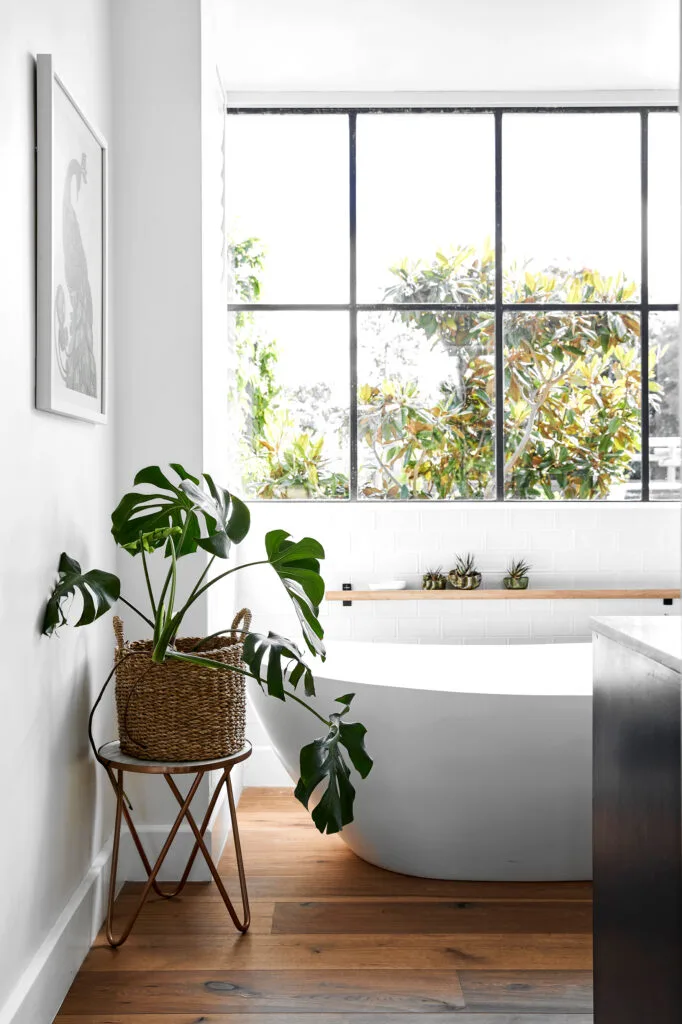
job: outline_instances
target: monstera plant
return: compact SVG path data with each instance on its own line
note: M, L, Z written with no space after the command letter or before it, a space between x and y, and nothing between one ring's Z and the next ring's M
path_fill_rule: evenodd
M177 650L175 641L188 610L207 590L231 575L255 565L270 565L292 601L309 653L324 660L323 630L317 616L325 585L319 571L324 548L312 537L294 541L285 530L273 530L265 536L265 558L212 573L217 559L227 561L233 546L242 542L250 530L250 513L246 505L204 473L203 481L175 463L170 466L178 482L174 482L157 466L148 466L136 474L133 490L124 495L112 515L112 535L119 546L140 560L149 602L148 615L122 596L119 578L96 568L84 573L76 560L63 552L58 565L59 578L45 608L42 633L48 636L67 621L73 595L79 594L81 611L74 626L85 626L102 617L118 600L134 611L153 631L153 663L177 660L225 671L226 665L201 654L201 646L190 652ZM313 673L297 644L279 635L244 632L243 660L246 668L230 668L256 680L262 690L274 698L299 703L326 726L326 734L303 747L300 754L300 778L294 794L306 807L320 784L327 783L311 815L320 832L336 833L353 820L354 789L346 756L363 779L373 766L364 746L365 726L345 721L354 695L346 694L337 699L340 708L325 718L296 691L301 687L306 698L316 695ZM178 593L177 560L201 553L201 570L191 590L182 599ZM159 593L154 592L148 565L151 557L164 557L169 564ZM212 634L205 641L229 632L229 628Z

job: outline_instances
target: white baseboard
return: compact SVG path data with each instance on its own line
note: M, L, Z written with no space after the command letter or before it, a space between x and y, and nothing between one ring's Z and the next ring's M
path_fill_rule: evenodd
M93 862L85 878L74 893L31 961L18 980L6 1003L0 1010L0 1024L51 1024L98 932L106 913L112 842L110 838ZM121 849L120 876L123 880L127 871L125 850Z
M279 760L271 745L254 745L252 756L244 763L244 787L293 787L293 783L289 775Z

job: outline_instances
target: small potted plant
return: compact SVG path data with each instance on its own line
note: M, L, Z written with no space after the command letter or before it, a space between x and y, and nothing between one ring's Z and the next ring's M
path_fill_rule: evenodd
M511 590L524 590L528 588L529 580L528 573L531 567L528 563L521 559L512 559L507 570L507 574L503 579L503 584L506 589Z
M438 568L429 570L423 575L422 582L422 590L444 590L446 587L446 578L439 566Z
M457 556L455 562L455 567L448 573L448 579L451 586L456 589L463 590L472 590L476 589L480 586L482 578L481 574L476 567L473 553L461 556Z

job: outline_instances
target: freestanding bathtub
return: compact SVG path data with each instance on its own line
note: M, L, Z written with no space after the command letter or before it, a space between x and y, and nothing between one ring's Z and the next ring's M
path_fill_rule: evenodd
M350 691L357 693L348 720L362 720L367 727L366 745L375 763L367 780L352 777L356 789L355 822L342 831L342 838L356 854L375 865L406 874L444 879L541 881L590 879L591 875L591 736L592 664L590 643L456 646L350 642L330 642L326 662L314 665L319 711L329 712L335 698ZM298 750L323 730L310 714L292 702L284 704L264 694L249 680L252 701L282 763L294 781L298 780Z

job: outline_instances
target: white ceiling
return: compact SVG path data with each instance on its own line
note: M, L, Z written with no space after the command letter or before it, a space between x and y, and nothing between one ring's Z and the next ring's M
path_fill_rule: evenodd
M223 0L226 29L224 68L227 88L233 91L403 91L644 90L677 88L679 63L678 0L360 0Z

